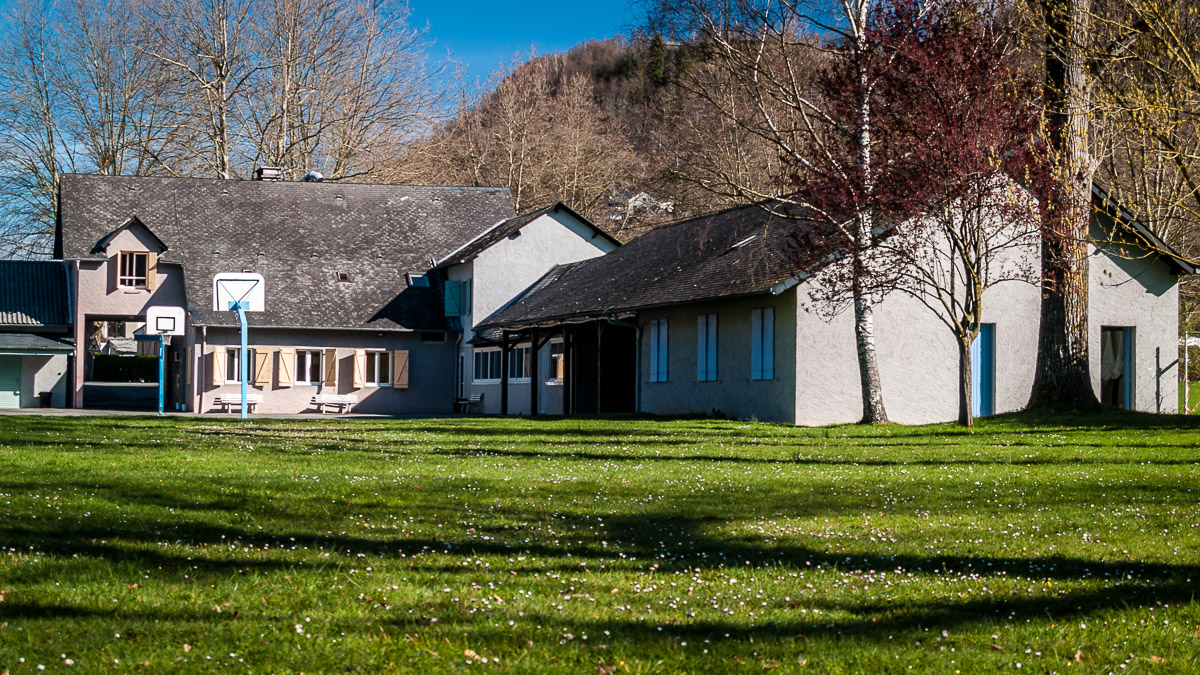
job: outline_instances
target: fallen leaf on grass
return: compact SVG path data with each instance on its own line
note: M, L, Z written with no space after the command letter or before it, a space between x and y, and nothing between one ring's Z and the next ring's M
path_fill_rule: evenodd
M1156 655L1151 655L1149 659L1152 663L1161 664L1166 663L1166 659L1163 658Z
M190 652L192 648L190 644L184 643L182 646L184 652Z
M1082 661L1082 651L1077 649L1074 654L1073 661L1078 663Z
M598 664L597 669L597 675L610 675L616 671L617 667L614 665L611 666L607 665L605 661L601 659Z
M470 649L464 650L464 655L472 659L478 659L481 657L477 653Z

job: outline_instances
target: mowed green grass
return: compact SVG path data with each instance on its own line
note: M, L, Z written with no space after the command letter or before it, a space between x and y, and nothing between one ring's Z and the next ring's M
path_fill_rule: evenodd
M953 426L801 429L731 421L614 419L286 420L0 417L0 673L55 672L499 672L664 673L791 671L820 672L1200 672L1200 419L1111 413L1096 417L993 418L968 433Z

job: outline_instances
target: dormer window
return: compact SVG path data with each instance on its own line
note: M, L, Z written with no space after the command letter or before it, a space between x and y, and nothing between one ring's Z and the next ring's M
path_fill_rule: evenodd
M426 288L430 286L429 280L426 275L419 275L410 273L408 276L409 287L415 287Z
M148 252L140 252L122 251L119 256L119 272L118 283L120 287L127 288L146 289L150 287L149 277L150 261Z

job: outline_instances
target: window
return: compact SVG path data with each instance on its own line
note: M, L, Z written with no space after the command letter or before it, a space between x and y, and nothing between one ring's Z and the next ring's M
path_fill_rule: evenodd
M564 351L564 343L560 340L552 340L549 346L550 370L549 379L556 380L560 382L564 379L565 360Z
M119 272L118 285L127 288L148 288L149 253L145 252L121 252L119 258Z
M751 322L751 380L774 380L774 308L752 309Z
M697 382L717 381L717 314L711 314L699 315L697 321Z
M226 374L225 381L228 383L241 383L240 370L240 356L241 352L240 347L231 347L227 349L226 364ZM248 364L255 364L255 349L250 348L247 350ZM250 371L249 376L253 382L254 373Z
M528 380L530 376L530 355L531 349L529 345L523 345L512 348L509 353L508 362L508 377L510 381L515 380Z
M500 349L483 349L474 351L474 372L473 381L478 382L496 382L501 379L502 355Z
M408 283L410 287L428 288L430 285L429 278L425 275L421 275L410 273L407 275L408 279Z
M668 320L664 318L651 321L650 334L650 383L668 382Z
M388 353L384 351L366 351L366 364L365 381L368 386L391 386L391 365L388 357Z
M323 383L324 372L322 368L322 350L297 350L296 355L296 384L319 385Z

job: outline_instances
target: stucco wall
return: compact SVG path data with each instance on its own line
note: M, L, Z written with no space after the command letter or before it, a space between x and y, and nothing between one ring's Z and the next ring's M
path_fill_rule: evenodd
M472 280L471 312L461 318L464 327L461 351L463 362L464 393L484 393L480 412L497 415L501 409L500 384L477 384L472 381L474 347L466 343L472 338L472 326L505 305L547 273L554 266L596 257L616 248L606 239L596 236L592 229L564 213L554 212L536 218L521 229L519 235L502 240L484 251L472 261L451 267L446 274L450 280ZM509 388L509 413L514 414L530 414L529 383L514 384ZM550 404L546 411L550 414L561 413L561 393L543 384L539 397L546 397ZM548 352L543 350L538 369L543 378L548 371Z
M1134 327L1134 408L1141 411L1175 413L1178 409L1178 279L1166 263L1154 256L1146 257L1144 250L1105 244L1090 247L1090 275L1089 352L1092 381L1099 397L1101 378L1101 327ZM1092 237L1100 242L1106 239L1103 229L1093 226Z
M182 268L178 265L160 262L157 267L156 282L154 290L118 288L119 253L123 251L157 251L157 245L144 229L135 226L120 233L110 241L104 252L105 262L81 261L77 263L75 278L76 289L75 324L76 363L83 364L87 346L86 333L89 317L133 318L144 317L147 308L151 306L172 306L185 307L186 298ZM82 389L85 375L83 367L75 368L73 393L76 407L82 407ZM113 223L114 230L121 223Z
M23 409L40 407L39 393L46 391L52 392L51 406L57 408L65 408L67 387L66 375L68 362L68 356L64 355L33 355L21 356L21 400L20 405Z
M386 414L446 414L453 410L454 342L432 343L423 341L416 333L336 330L255 329L251 327L248 334L248 344L251 348L272 349L270 384L261 388L250 386L249 391L262 394L264 399L256 411L264 413L286 413L317 412L317 407L310 402L317 393L357 394L359 402L352 410L357 413ZM279 347L320 350L336 347L338 359L338 382L335 393L320 385L296 385L281 388L278 384ZM405 389L382 386L353 387L353 357L355 349L409 350L409 387ZM239 332L235 329L209 328L203 346L202 371L195 376L203 391L203 410L209 413L220 409L214 405L215 396L225 393L240 394L240 383L212 386L213 346L223 345L232 352L239 347Z
M892 422L917 424L956 420L958 413L958 347L951 331L923 302L895 291L876 306L875 317L877 355L885 407ZM796 422L811 425L858 422L862 416L861 390L852 311L846 310L831 319L804 285L798 296L801 305L797 325ZM1016 411L1026 405L1032 384L1039 320L1039 291L1033 284L1012 281L1000 283L984 293L983 322L996 324L995 383L995 413Z
M639 376L641 391L641 411L654 414L720 413L732 417L791 423L795 418L795 357L797 353L795 322L796 297L794 291L778 294L644 311L638 319L642 330ZM773 380L751 380L751 310L766 307L775 308L775 376ZM697 382L697 316L717 313L717 342L718 360L716 381ZM650 322L662 318L668 319L668 382L650 383Z

